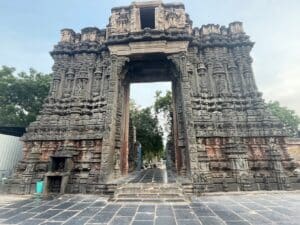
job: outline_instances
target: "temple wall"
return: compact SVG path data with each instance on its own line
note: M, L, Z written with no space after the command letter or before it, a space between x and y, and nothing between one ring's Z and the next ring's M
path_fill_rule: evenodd
M298 167L300 164L300 138L287 138L287 148L288 152L293 159L298 163Z

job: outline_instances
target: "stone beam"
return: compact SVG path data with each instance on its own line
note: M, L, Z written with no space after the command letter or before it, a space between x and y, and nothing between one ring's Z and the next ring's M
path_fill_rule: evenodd
M175 41L169 42L171 41L160 40L162 41L155 41L135 42L131 42L127 44L115 45L108 46L109 50L112 55L125 56L136 54L158 53L172 54L173 53L187 52L188 45L189 41Z

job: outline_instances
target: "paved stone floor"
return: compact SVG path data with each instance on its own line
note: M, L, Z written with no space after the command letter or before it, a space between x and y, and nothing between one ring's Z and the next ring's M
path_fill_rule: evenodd
M167 179L166 170L165 170L158 168L148 168L150 169L143 170L129 182L132 183L166 183L167 181Z
M43 199L35 198L24 199L10 203L6 201L2 201L0 195L0 224L15 224L32 225L39 224L58 225L62 224L67 225L94 225L99 224L122 225L184 225L198 225L203 224L207 225L222 224L234 225L255 224L259 225L266 224L300 224L300 192L270 192L268 193L250 193L239 195L232 194L194 197L191 203L154 204L130 203L118 203L106 201L106 199L93 195L66 195L47 200Z

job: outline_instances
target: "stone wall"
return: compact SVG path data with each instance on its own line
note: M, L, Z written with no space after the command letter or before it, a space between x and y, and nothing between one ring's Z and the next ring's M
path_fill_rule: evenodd
M287 138L287 146L288 152L293 159L298 163L298 168L300 165L300 138Z

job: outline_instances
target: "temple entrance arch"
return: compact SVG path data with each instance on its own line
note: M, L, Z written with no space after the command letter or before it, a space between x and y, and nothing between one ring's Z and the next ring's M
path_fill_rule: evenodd
M144 54L133 54L128 56L128 60L124 65L119 78L119 86L116 130L115 171L116 176L120 176L128 174L129 162L128 164L129 146L129 108L130 84L135 83L162 82L171 82L172 88L173 103L172 106L172 146L168 153L169 164L177 174L186 175L189 171L189 154L186 145L186 137L184 134L184 130L185 122L183 117L182 90L180 84L182 77L174 64L167 54L161 53L148 53Z

